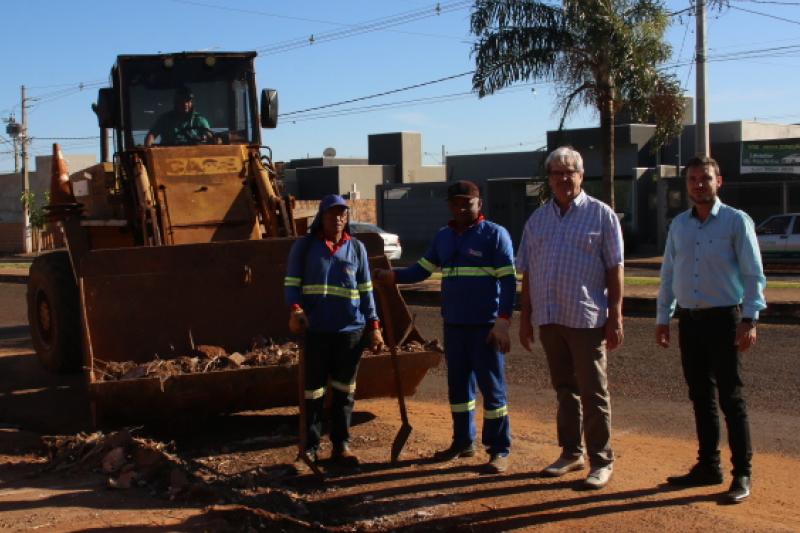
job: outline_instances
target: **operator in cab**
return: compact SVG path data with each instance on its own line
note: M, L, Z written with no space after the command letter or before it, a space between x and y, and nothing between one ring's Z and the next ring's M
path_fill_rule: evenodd
M214 137L207 119L194 110L193 104L194 96L192 92L188 87L182 86L176 90L174 98L174 108L158 117L145 138L145 147L152 147L159 138L159 145L168 146L201 144L210 142Z

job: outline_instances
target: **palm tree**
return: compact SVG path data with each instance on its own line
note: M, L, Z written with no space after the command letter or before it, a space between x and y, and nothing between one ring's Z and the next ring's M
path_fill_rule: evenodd
M471 30L479 38L472 49L476 64L473 87L481 98L519 81L535 80L555 83L561 111L559 130L576 104L588 105L597 109L600 119L604 201L614 208L614 134L615 114L626 105L636 117L653 117L657 126L655 144L659 145L680 132L683 103L679 83L671 76L660 71L658 65L670 58L671 48L664 40L668 19L662 0L564 0L560 2L527 0L476 0L471 18Z

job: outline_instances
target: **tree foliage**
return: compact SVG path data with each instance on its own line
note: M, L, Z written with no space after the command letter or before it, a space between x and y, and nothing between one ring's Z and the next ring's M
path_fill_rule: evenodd
M614 149L613 144L614 118L621 109L628 107L633 117L652 120L657 126L655 143L659 145L679 133L683 108L680 86L676 79L658 68L671 56L671 48L663 39L669 21L662 0L564 0L560 2L524 0L476 0L471 19L471 30L479 38L472 49L477 68L473 78L473 86L480 98L520 81L536 80L554 83L561 113L559 129L563 128L566 118L579 105L590 106L598 111L601 123L604 189L605 201L613 206Z

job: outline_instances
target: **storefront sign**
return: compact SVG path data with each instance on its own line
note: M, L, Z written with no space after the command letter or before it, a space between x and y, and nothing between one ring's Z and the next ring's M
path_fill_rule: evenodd
M800 139L783 139L771 141L757 141L743 142L741 150L741 174L764 173L800 174Z

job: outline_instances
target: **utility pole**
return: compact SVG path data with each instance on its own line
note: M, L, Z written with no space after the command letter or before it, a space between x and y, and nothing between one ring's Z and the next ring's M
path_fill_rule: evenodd
M446 164L446 154L445 145L442 145L441 148L441 159L442 163L441 163L444 167Z
M696 0L696 113L695 136L695 150L697 156L710 156L709 127L707 113L707 82L706 78L707 70L706 52L707 48L706 35L706 0Z
M32 233L29 216L29 210L27 204L29 189L29 165L28 156L29 144L27 114L27 104L26 89L23 84L21 87L21 118L22 122L20 139L22 156L22 193L25 199L22 203L23 227L23 251L26 253L32 253Z

